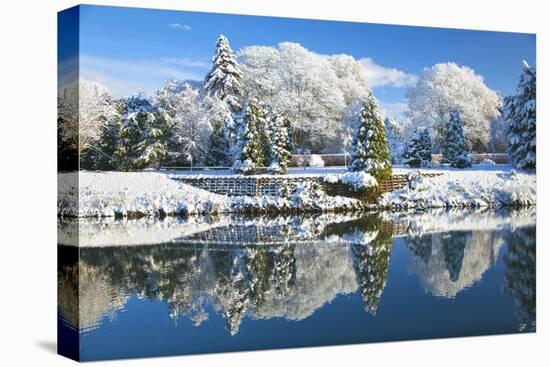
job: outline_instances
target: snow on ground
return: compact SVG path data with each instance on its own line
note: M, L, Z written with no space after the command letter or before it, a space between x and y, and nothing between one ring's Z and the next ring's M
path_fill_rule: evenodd
M536 205L536 175L524 172L517 172L506 166L483 165L481 169L478 165L470 169L461 170L457 169L439 169L421 170L442 174L434 177L424 177L415 172L408 171L412 180L410 184L402 189L384 194L377 203L377 208L400 209L407 209L485 207L520 206Z
M284 195L259 197L241 196L227 197L196 188L173 179L176 175L180 178L183 173L179 171L112 172L92 172L85 171L78 173L63 173L58 175L59 185L58 212L59 216L100 217L161 216L165 215L208 214L235 212L251 212L255 213L308 211L321 212L363 210L364 206L358 199L326 195L319 185L311 182L305 182L289 188ZM445 167L429 168L421 170L395 166L394 173L410 174L412 182L403 189L384 194L376 204L371 205L371 209L423 209L430 208L523 206L536 205L536 175L524 172L517 172L505 165L479 165L463 170ZM356 183L370 182L370 176L351 177L343 167L298 169L291 170L290 175L325 176L330 183L336 179ZM435 177L422 177L419 173L441 173ZM215 175L219 172L200 171Z
M226 197L195 188L170 179L165 174L145 171L147 172L87 172L59 174L58 214L63 216L98 217L141 215L155 216L162 213L169 214L189 214L212 213L223 211L227 201ZM78 174L78 186L74 186L76 174Z
M111 217L181 215L194 214L210 214L234 212L256 212L331 211L360 210L364 207L359 200L340 196L335 197L326 195L319 186L309 182L301 183L289 190L285 196L271 196L259 197L239 196L229 197L202 190L172 179L172 174L166 172L160 173L155 171L133 172L91 172L83 171L79 173L63 173L58 175L58 215L77 217Z

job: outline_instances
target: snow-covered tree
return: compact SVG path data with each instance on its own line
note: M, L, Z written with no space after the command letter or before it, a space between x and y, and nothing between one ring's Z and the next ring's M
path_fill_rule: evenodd
M501 98L497 93L486 86L482 77L469 68L460 66L454 63L441 63L425 69L416 86L408 90L407 94L408 102L408 109L406 113L415 127L422 126L429 128L432 136L435 140L434 145L436 152L441 150L450 111L460 110L464 126L465 139L471 151L485 151L488 145L490 121L498 115L501 104Z
M352 56L344 54L330 56L329 59L330 63L336 75L338 87L343 94L345 105L348 106L354 102L362 100L370 94L369 88L365 81L364 69L360 63Z
M119 100L114 102L115 108L117 111L113 118L109 119L103 130L101 137L94 145L93 149L87 149L81 157L80 163L81 169L92 170L112 170L117 168L114 161L114 157L118 142L121 124L121 117L118 112L119 111L119 107L122 102Z
M139 169L154 166L158 166L166 154L166 132L165 127L160 119L156 118L156 111L150 101L141 95L126 98L120 106L121 123L116 150L113 159L117 167L122 170Z
M181 157L186 162L192 166L196 162L204 158L207 152L211 127L198 90L188 86L181 91L175 107L174 115L170 122L172 146L178 147L175 151L168 152L177 162Z
M240 151L239 156L234 165L234 169L238 172L245 174L252 174L257 172L258 168L265 167L269 163L269 159L271 155L270 148L271 142L271 138L269 133L268 114L261 102L254 98L252 98L247 101L239 135Z
M391 177L392 168L390 152L389 152L384 124L380 115L377 110L377 104L371 93L363 101L362 109L360 113L351 145L350 154L350 169L353 171L365 171L380 181Z
M393 164L397 164L401 163L402 156L404 151L403 134L403 127L396 120L392 118L386 117L384 120L386 135L389 151L390 149L391 159Z
M445 140L443 144L442 154L444 163L450 163L452 167L463 168L471 166L471 158L464 138L463 125L459 111L452 111L450 114L450 120L449 120L445 136Z
M227 104L216 97L202 93L202 87L190 81L168 80L155 95L155 104L158 109L160 118L164 119L169 131L168 144L168 153L166 163L173 165L190 164L204 159L207 164L212 165L230 166L232 162L229 153L230 144L226 135L226 125L232 123L233 119L231 112Z
M211 132L208 144L208 154L206 158L207 165L229 167L233 164L234 158L234 148L236 144L236 134L238 130L236 122L237 118L231 111L228 105L224 102L215 97L205 96L203 100L203 106L211 127Z
M361 64L350 56L342 55L328 57L310 51L296 43L284 42L275 47L256 46L246 47L238 53L243 72L243 83L249 96L260 99L267 105L287 115L292 124L293 139L295 148L303 150L308 149L314 153L342 151L342 136L345 132L342 122L343 112L353 101L364 98L369 89L361 75Z
M217 97L220 100L226 102L233 112L241 110L242 99L244 95L244 91L241 79L243 75L238 64L234 53L231 48L227 39L224 35L220 35L217 41L215 54L212 61L213 65L206 77L204 87L208 95Z
M79 80L64 86L61 90L58 97L58 117L60 133L60 138L64 144L77 151L79 156L89 148L98 149L95 145L100 139L107 124L116 114L116 110L113 103L110 91L108 89L97 83L84 80Z
M410 137L407 143L403 157L403 163L413 167L427 167L431 165L431 157L432 145L430 135L428 129L419 129L417 128Z
M288 118L283 113L275 112L269 116L269 132L271 139L269 170L274 173L283 174L287 172L288 163L291 157L290 149L290 138L288 130L290 123Z
M504 117L507 122L506 130L506 134L508 138L508 150L511 163L516 167L522 169L536 169L536 69L529 66L524 60L523 65L523 71L520 77L516 95L505 98Z

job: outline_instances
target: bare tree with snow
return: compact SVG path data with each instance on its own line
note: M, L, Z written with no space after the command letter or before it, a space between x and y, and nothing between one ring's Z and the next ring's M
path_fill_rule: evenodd
M486 86L482 77L469 68L452 63L441 63L425 69L416 86L408 90L407 94L408 100L408 109L406 113L415 126L423 126L429 128L434 142L435 151L440 151L444 140L445 130L450 112L456 110L460 111L464 126L465 139L468 146L472 151L486 151L489 142L490 120L498 116L501 99L497 93Z
M65 86L60 92L58 98L58 116L60 127L60 138L64 143L77 151L79 156L88 149L93 148L98 149L95 145L99 140L109 120L116 115L116 110L113 103L110 91L103 86L97 83L84 80L79 80Z
M177 164L181 163L193 165L206 157L211 130L211 118L216 118L216 111L213 111L211 99L218 99L208 96L203 96L198 89L192 87L188 82L166 81L163 88L157 92L155 100L158 107L158 112L166 124L169 133L167 155L169 161Z
M345 109L355 101L363 98L368 94L369 90L363 77L361 66L358 61L347 55L338 55L329 57L312 52L297 43L283 42L276 47L256 46L246 47L238 53L243 72L243 83L249 96L257 98L276 110L285 113L291 121L295 149L308 149L316 153L323 151L330 152L342 152L342 137L345 132L342 120Z

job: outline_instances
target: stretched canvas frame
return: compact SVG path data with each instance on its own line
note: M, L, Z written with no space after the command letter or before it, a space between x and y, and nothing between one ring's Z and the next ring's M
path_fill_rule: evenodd
M80 5L58 13L58 353L78 361L498 334L536 331L536 170L535 35L281 18ZM433 34L433 42L454 45L423 65L401 62L395 49L377 65L365 34L379 48L402 35L432 53L425 38ZM449 105L421 104L439 72L455 75L472 91L472 99ZM491 57L471 41L493 46L494 57L502 57L502 69L490 67ZM436 126L425 117L426 109L445 122ZM483 113L467 107L483 98ZM172 53L178 38L186 50ZM158 78L185 80L169 81L151 88ZM134 38L142 37L144 48L138 48ZM517 60L513 78L507 68ZM406 65L410 70L399 70L393 64ZM214 53L213 64L203 53ZM453 54L457 60L438 59ZM230 56L232 61L217 69ZM476 130L485 123L487 131Z

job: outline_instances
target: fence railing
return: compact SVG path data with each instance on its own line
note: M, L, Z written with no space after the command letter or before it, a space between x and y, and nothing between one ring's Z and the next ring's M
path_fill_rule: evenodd
M226 176L209 176L211 177L197 175L197 176L189 176L173 177L173 179L180 181L191 186L221 195L234 196L274 196L278 195L283 185L295 185L306 182L313 182L319 184L328 195L335 196L356 196L357 192L353 190L350 186L341 182L330 183L325 181L323 176L243 176L230 175ZM382 193L401 189L409 183L409 176L406 174L394 174L391 178L380 182L379 188ZM441 173L425 173L424 176L431 177L439 175Z

